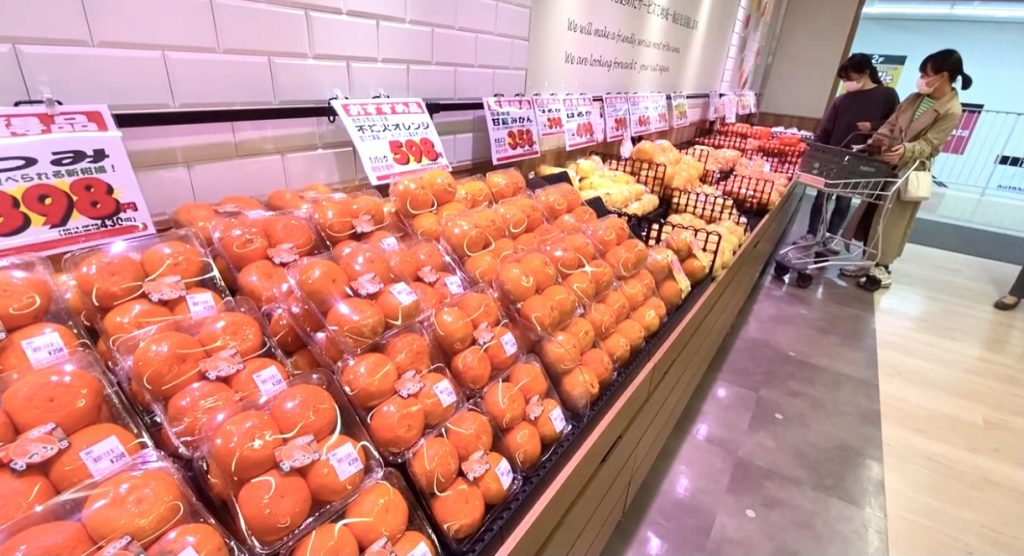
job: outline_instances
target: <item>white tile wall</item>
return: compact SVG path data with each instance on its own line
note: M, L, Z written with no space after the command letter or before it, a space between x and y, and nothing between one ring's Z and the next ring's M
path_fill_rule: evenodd
M410 0L407 4L407 17L410 22L429 24L431 25L453 27L456 23L456 0Z
M233 125L236 148L240 156L304 149L315 148L318 144L316 118L300 119L272 120L244 122L234 122Z
M386 22L381 21L379 24L378 33L379 54L382 60L391 61L403 61L430 62L432 58L432 28L412 25Z
M422 66L410 65L409 70L409 90L411 95L424 98L437 99L448 99L455 98L455 68L451 67L431 66Z
M350 138L342 123L336 119L333 123L324 118L321 118L317 120L317 126L318 142L321 147L337 145L350 142Z
M175 126L173 134L169 134L165 128L129 128L123 130L123 137L131 162L135 167L165 165L169 164L230 158L237 155L235 140L231 123L214 123L193 125Z
M497 67L506 68L511 66L511 39L485 35L477 35L476 56L477 65L482 66Z
M306 15L303 10L281 7L245 0L213 0L214 14L220 47L223 52L258 54L307 55L309 50L307 39Z
M445 153L445 155L448 159L450 164L455 164L453 157L456 147L456 139L454 135L441 135L442 147Z
M405 15L406 0L345 0L345 9L347 13L354 13L387 18L404 19ZM420 0L409 0L409 2L416 2Z
M530 10L525 8L500 3L497 4L496 31L498 34L511 36L525 39L529 37L530 23Z
M352 62L349 68L351 98L369 98L382 91L392 97L399 97L408 96L409 92L408 69L406 65L386 64L375 64Z
M18 100L27 99L28 95L15 52L14 47L9 44L0 44L0 75L5 76L0 81L0 105L11 105Z
M148 207L153 215L169 215L175 207L188 203L194 202L195 199L189 174L189 168L185 165L175 165L136 169L136 176Z
M241 158L212 162L189 164L190 177L196 200L202 202L214 202L227 195L241 195L264 196L271 191L285 186L285 179L283 162L280 154L264 156Z
M434 63L457 64L474 65L476 58L476 34L466 32L435 29L433 33L433 41Z
M495 92L493 86L493 77L494 71L489 69L471 68L461 68L456 68L456 94L457 98L469 98L490 96Z
M349 95L348 67L345 62L320 61L312 59L271 58L270 62L276 99L280 103L311 103L320 102L332 96L335 90L339 90L344 95Z
M378 58L377 42L377 22L371 19L357 18L320 13L308 12L309 34L311 55L315 57L354 58Z
M527 41L515 40L511 40L511 57L510 66L514 68L523 69L527 69L528 59L528 50L529 44Z
M166 52L167 69L177 107L234 106L274 104L274 95L268 58L257 56L193 53Z
M440 135L465 133L474 131L474 125L475 111L459 111L457 112L443 112L436 115L433 119L437 130Z
M173 104L162 52L156 51L78 47L17 45L16 50L31 98L41 98L41 88L46 87L57 98L68 104L79 103L106 103L115 109L170 108ZM126 76L130 76L131 86L124 86Z
M218 47L213 15L209 0L83 0L95 46L155 48L166 47L175 49L216 51Z
M83 45L91 44L89 29L81 0L3 0L0 4L0 42L48 44Z
M284 169L287 188L296 189L311 183L318 183L331 184L352 182L356 180L355 156L353 148L319 150L308 152L284 154Z
M525 93L526 72L517 70L495 70L493 86L495 92L499 92L508 95L519 94Z
M269 3L281 5L315 9L316 10L338 13L342 13L344 8L344 4L343 0L264 0Z
M458 0L457 9L457 26L461 29L465 29L484 32L493 33L495 29L496 8L497 4L494 0Z

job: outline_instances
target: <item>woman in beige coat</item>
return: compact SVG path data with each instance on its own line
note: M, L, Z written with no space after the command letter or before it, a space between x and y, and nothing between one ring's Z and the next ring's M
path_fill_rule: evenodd
M946 49L927 56L920 64L920 77L917 82L917 93L912 94L897 107L895 112L876 133L869 144L880 153L882 159L898 167L900 175L912 169L929 170L933 160L960 121L962 109L954 83L960 78L963 90L970 89L973 80L964 72L962 58L956 50ZM921 202L903 201L897 194L885 216L884 226L879 225L883 211L874 210L878 205L863 203L855 234L868 247L878 250L878 259L875 266L869 269L862 265L842 268L843 275L859 277L858 285L870 291L888 287L892 284L891 264L902 254Z

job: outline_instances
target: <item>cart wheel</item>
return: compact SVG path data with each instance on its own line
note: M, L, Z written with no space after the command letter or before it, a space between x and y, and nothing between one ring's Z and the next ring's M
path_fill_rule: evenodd
M805 289L811 286L813 282L813 275L807 272L802 271L797 273L796 280L796 286L802 289Z
M774 267L773 271L775 276L779 278L784 278L788 275L790 271L789 267L781 263L777 262Z

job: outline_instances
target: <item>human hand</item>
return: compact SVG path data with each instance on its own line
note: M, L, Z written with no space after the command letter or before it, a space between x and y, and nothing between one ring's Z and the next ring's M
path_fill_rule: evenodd
M857 121L856 126L859 131L866 132L871 130L871 124L872 123L864 121L866 122L858 122Z
M883 152L882 155L882 160L890 164L897 165L903 157L906 148L901 144Z

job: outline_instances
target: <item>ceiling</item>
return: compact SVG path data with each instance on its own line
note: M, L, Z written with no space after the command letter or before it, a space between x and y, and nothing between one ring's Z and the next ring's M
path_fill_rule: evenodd
M863 18L888 18L960 20L1004 22L1024 22L1024 1L1002 0L974 1L885 0L884 0L866 0L862 14Z

